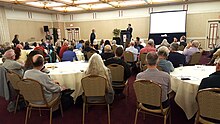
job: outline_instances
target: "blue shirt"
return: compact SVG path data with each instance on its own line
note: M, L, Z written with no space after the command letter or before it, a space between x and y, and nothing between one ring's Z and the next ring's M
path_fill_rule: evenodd
M77 57L75 52L68 50L63 53L62 61L71 61L75 60L78 61Z

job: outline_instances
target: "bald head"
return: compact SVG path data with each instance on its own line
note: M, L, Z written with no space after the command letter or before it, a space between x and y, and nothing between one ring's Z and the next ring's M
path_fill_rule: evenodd
M39 67L44 65L44 59L42 55L41 54L38 54L34 55L32 59L33 63L33 67Z
M15 53L13 49L10 49L8 50L4 53L3 58L8 59L14 60L15 58Z

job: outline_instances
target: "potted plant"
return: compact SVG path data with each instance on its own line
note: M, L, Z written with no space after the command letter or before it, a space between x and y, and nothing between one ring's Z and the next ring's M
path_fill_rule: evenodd
M121 43L120 44L121 41L119 35L120 37L120 29L115 28L113 31L113 36L114 34L113 40L116 40L116 42L119 46Z

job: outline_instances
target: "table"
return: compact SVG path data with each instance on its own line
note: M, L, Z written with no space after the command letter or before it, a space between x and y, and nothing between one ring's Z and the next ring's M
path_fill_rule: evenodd
M81 84L81 80L84 75L84 71L87 69L88 65L89 64L83 61L76 61L74 62L66 62L52 63L48 63L45 65L48 69L50 72L49 74L52 79L57 81L61 84L60 85L67 87L66 88L74 89L75 90L73 94L72 95L74 99L75 102L77 100L75 99L83 93L83 92Z
M186 115L188 119L191 119L197 111L198 110L198 106L196 100L196 96L198 91L198 87L200 84L202 79L209 76L211 73L215 72L215 66L208 66L197 65L193 66L187 66L176 68L175 68L174 72L172 72L170 73L171 77L171 88L175 93L176 91L176 95L174 99L177 104L182 108ZM190 78L190 80L181 80L182 77L186 78Z

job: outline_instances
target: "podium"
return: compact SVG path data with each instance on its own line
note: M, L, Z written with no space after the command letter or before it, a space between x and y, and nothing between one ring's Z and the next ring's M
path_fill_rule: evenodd
M125 49L125 45L124 44L126 43L127 39L127 30L121 30L120 35L121 41L121 45L123 45Z

